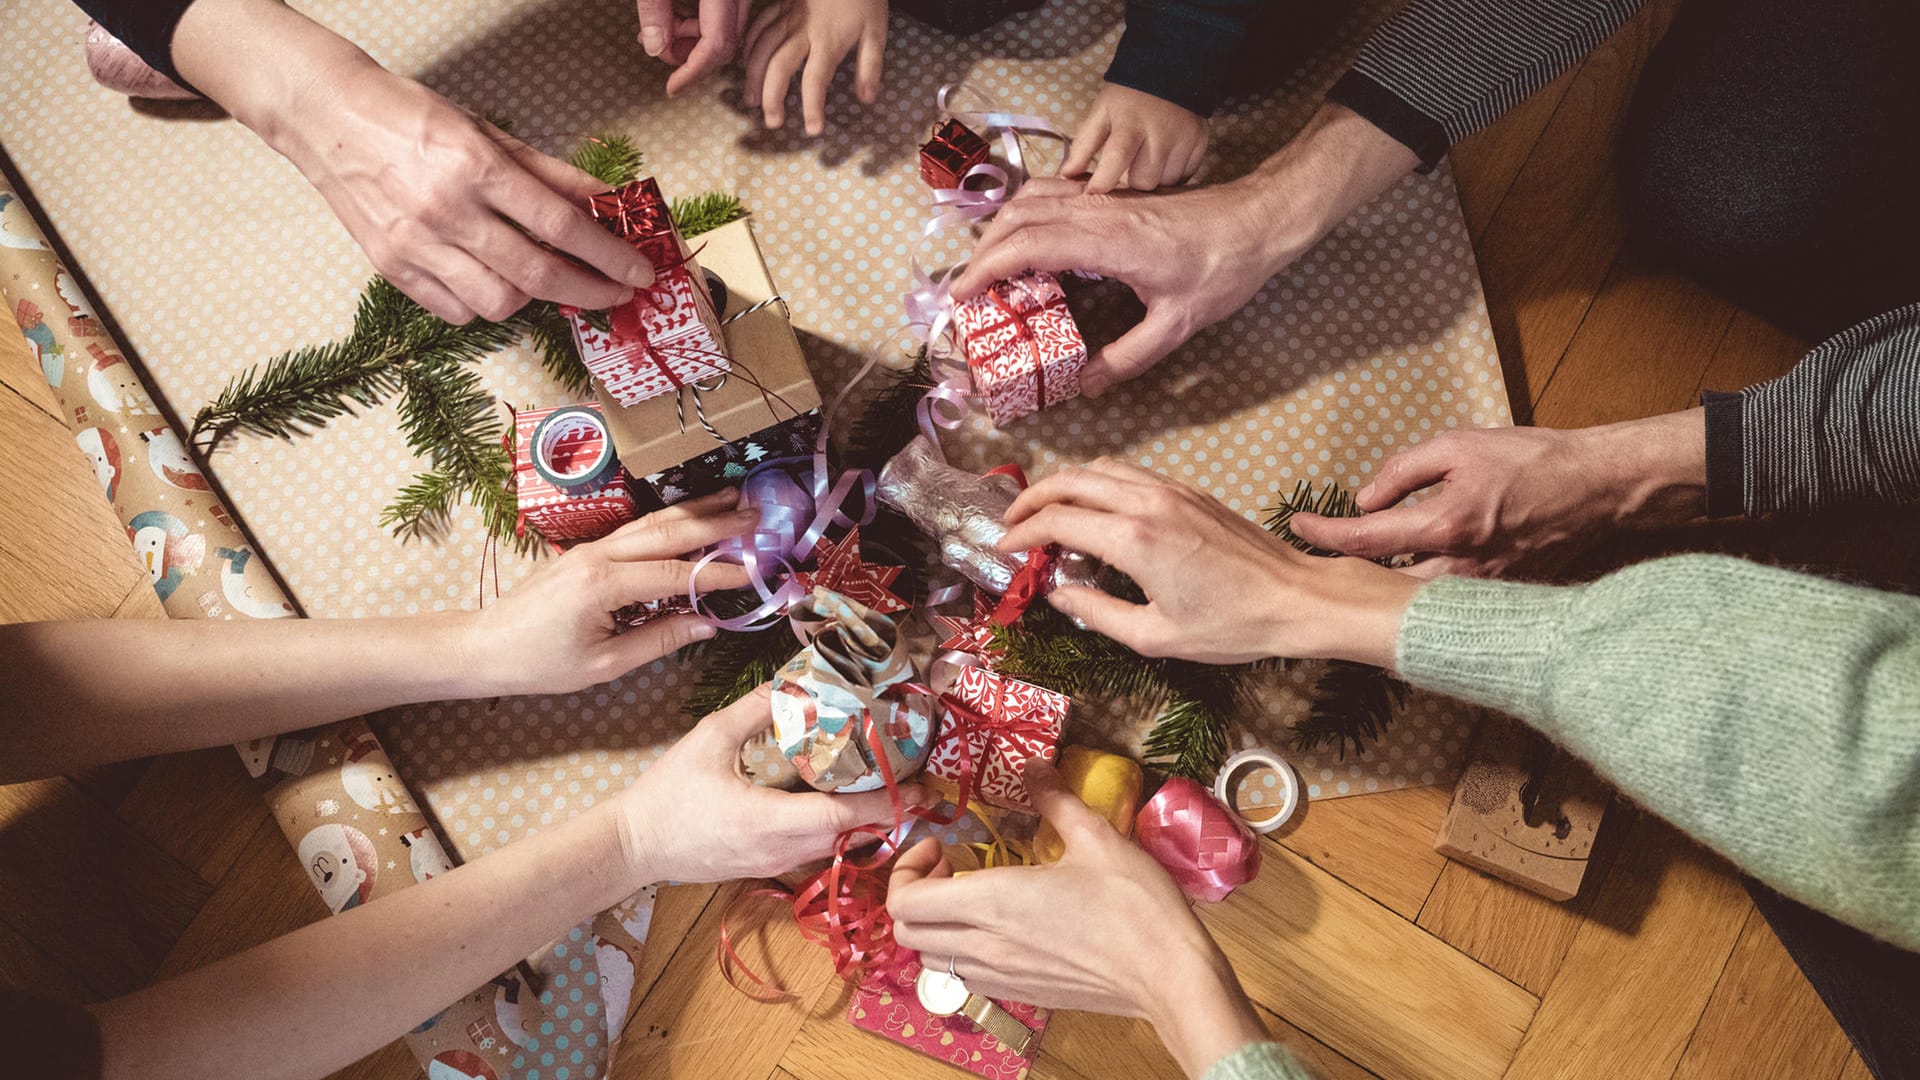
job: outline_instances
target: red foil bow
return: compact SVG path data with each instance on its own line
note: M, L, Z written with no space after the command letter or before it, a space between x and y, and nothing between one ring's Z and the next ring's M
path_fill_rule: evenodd
M1219 901L1258 875L1261 859L1259 844L1245 826L1202 785L1183 777L1173 777L1142 807L1135 820L1135 841L1162 865L1192 900Z
M617 236L627 240L644 254L656 269L683 261L681 240L669 209L654 177L644 177L620 188L590 197L587 202L590 213Z

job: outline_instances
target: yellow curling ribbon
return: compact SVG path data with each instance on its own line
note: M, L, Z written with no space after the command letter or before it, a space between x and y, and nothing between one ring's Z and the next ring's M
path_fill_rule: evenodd
M1082 746L1070 746L1062 749L1056 768L1063 784L1123 836L1130 836L1143 789L1143 775L1140 766L1128 757ZM1032 843L1033 852L1040 864L1055 862L1064 855L1065 844L1051 825L1042 821Z

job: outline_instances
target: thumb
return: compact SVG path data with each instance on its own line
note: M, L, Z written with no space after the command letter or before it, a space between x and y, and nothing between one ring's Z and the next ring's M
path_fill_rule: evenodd
M1077 843L1084 843L1086 837L1102 834L1116 835L1111 827L1062 783L1054 766L1043 758L1035 757L1027 760L1023 772L1023 779L1031 808L1059 834L1070 854Z
M826 835L834 835L860 826L878 824L891 825L894 820L892 799L884 789L851 794L820 794L804 797L813 801L819 830ZM911 802L918 791L917 786L911 788L902 786L901 796Z
M607 644L621 664L624 673L680 650L696 642L713 638L716 629L700 616L688 613L672 615L657 619L615 637Z
M1163 307L1150 308L1145 318L1120 338L1100 349L1087 363L1081 374L1081 391L1088 397L1098 397L1115 384L1129 380L1143 374L1185 341L1188 336L1177 319Z
M771 726L771 683L764 683L734 703L705 717L694 730L694 734L714 740L728 755L735 754L747 741Z
M1361 517L1331 518L1308 512L1296 512L1287 520L1287 527L1295 536L1320 549L1346 553L1360 526Z
M901 888L923 880L951 876L951 867L937 839L929 837L910 848L897 859L889 878L888 891L889 898L896 895Z

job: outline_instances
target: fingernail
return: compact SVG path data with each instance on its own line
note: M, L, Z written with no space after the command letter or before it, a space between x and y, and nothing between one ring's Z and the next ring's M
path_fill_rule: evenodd
M629 270L625 278L626 283L638 288L644 288L649 287L654 283L655 275L653 268L649 263L643 261L633 265Z
M1374 483L1369 483L1361 488L1356 494L1355 498L1357 502L1364 502L1369 499L1374 490Z
M665 46L665 34L658 26L644 26L641 31L641 42L646 53L652 57L658 57Z
M696 625L690 633L691 640L698 641L710 639L715 635L716 631L714 626L708 623L703 622Z

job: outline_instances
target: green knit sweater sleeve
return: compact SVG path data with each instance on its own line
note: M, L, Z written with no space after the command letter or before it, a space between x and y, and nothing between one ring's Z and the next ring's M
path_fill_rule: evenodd
M1312 1074L1280 1044L1271 1042L1250 1043L1213 1064L1203 1076L1203 1080L1313 1080Z
M1640 564L1587 584L1566 588L1446 577L1420 589L1403 618L1397 650L1397 668L1417 686L1501 710L1527 721L1592 764L1625 792L1780 892L1906 948L1920 948L1920 598L1861 588L1725 557L1681 556Z

